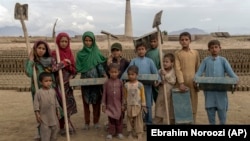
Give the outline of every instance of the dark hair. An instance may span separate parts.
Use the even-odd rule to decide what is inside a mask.
[[[52,79],[52,74],[48,72],[44,72],[40,73],[39,77],[39,81],[41,81],[46,77],[51,77]]]
[[[220,41],[216,40],[210,40],[208,43],[208,47],[209,49],[212,45],[216,45],[220,46]]]
[[[180,40],[182,36],[187,36],[190,40],[191,42],[191,34],[188,32],[182,32],[179,36],[179,40]]]
[[[169,53],[165,54],[163,58],[169,58],[171,62],[174,62],[175,61],[175,57],[174,57],[173,53]]]
[[[120,65],[116,63],[112,63],[108,66],[108,70],[111,70],[113,68],[119,70],[120,70]]]
[[[137,74],[138,74],[139,70],[139,69],[136,65],[132,65],[128,67],[127,74],[129,72],[133,72]]]
[[[143,41],[138,41],[136,44],[136,49],[139,47],[143,46],[143,48],[144,46],[146,50],[147,46],[145,42]]]
[[[158,40],[158,34],[156,33],[152,34],[150,36],[150,41],[153,40]]]

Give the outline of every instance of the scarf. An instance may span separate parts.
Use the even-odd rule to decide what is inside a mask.
[[[36,41],[33,46],[34,60],[37,63],[41,64],[43,67],[45,71],[50,72],[51,72],[52,64],[51,51],[48,44],[44,41],[41,40],[37,41]],[[40,44],[44,44],[46,48],[46,52],[45,53],[42,57],[38,57],[37,52],[37,48]]]
[[[106,59],[102,54],[99,49],[96,43],[94,34],[92,32],[88,31],[83,34],[82,39],[84,45],[82,49],[78,53],[77,51],[76,62],[76,68],[77,72],[84,73],[88,71],[97,66],[97,65],[102,63],[106,61]],[[84,43],[84,41],[86,37],[90,37],[92,40],[92,45],[89,47],[87,47]]]
[[[63,32],[62,32],[58,34],[56,38],[56,43],[58,47],[59,51],[60,61],[63,61],[65,59],[69,59],[71,62],[71,67],[69,66],[64,68],[66,69],[71,72],[71,73],[76,74],[75,65],[75,61],[74,56],[71,50],[70,45],[70,38],[68,34]],[[60,41],[62,37],[66,37],[68,40],[68,42],[67,47],[63,48],[60,45]],[[56,51],[53,51],[52,53],[52,57],[53,55],[56,59]]]

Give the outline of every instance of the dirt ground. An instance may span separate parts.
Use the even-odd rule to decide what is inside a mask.
[[[1,113],[0,120],[0,141],[32,141],[36,131],[36,122],[32,105],[31,92],[19,92],[12,90],[1,90],[0,93],[1,97],[0,108]],[[74,92],[77,103],[78,113],[72,116],[72,121],[76,129],[76,134],[71,135],[70,138],[71,141],[80,141],[84,140],[93,141],[105,141],[106,132],[104,129],[104,123],[106,120],[106,115],[101,114],[100,124],[103,125],[103,128],[96,130],[92,128],[88,131],[81,130],[84,124],[83,116],[83,110],[81,97],[80,90],[75,90]],[[228,94],[229,100],[229,108],[228,115],[227,124],[250,124],[250,115],[249,111],[250,100],[250,96],[249,92],[241,92],[237,91],[231,95],[230,91]],[[208,124],[207,117],[204,108],[204,98],[203,93],[201,90],[199,93],[199,102],[197,120],[197,124]],[[67,138],[60,135],[58,135],[58,141],[67,141]],[[126,128],[124,128],[124,135],[126,135]],[[118,141],[120,139],[113,138],[114,141]],[[146,131],[143,138],[146,140]],[[125,137],[124,141],[128,141],[129,140]]]

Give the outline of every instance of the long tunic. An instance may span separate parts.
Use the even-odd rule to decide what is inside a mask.
[[[238,79],[237,75],[234,73],[228,61],[224,57],[218,56],[215,58],[211,56],[207,57],[206,57],[202,62],[195,76],[196,77],[202,76],[203,73],[205,73],[205,77],[225,77],[226,72],[227,73],[229,77],[236,78]],[[228,102],[227,91],[204,91],[205,101],[205,107],[207,108],[216,107],[219,109],[223,110],[227,110],[228,108]]]
[[[124,105],[128,106],[127,107],[127,116],[131,117],[135,117],[139,115],[141,112],[141,106],[146,106],[145,96],[143,84],[140,82],[138,81],[135,83],[126,82],[124,86]]]
[[[64,87],[65,96],[67,108],[67,115],[70,116],[76,113],[77,113],[77,111],[76,100],[75,100],[72,87],[70,87],[69,83],[69,79],[70,81],[71,77],[75,77],[76,74],[75,73],[71,73],[68,69],[65,69],[65,67],[69,67],[70,66],[66,66],[64,62],[62,60],[59,64],[54,58],[52,61],[52,71],[55,72],[55,76],[57,87],[59,92],[58,93],[58,100],[61,107],[63,106],[60,85],[60,80],[58,72],[61,68],[62,72]],[[76,68],[71,68],[74,69]]]
[[[159,89],[159,93],[157,98],[155,110],[155,116],[163,118],[165,118],[167,114],[166,113],[166,106],[165,104],[167,100],[168,105],[169,115],[170,119],[174,119],[173,106],[171,92],[171,90],[174,86],[176,82],[176,78],[174,69],[172,68],[168,73],[164,75],[164,78],[162,78],[165,84],[166,88],[166,94],[167,98],[165,97],[164,96],[164,85],[160,85]]]
[[[122,107],[123,97],[123,84],[121,80],[119,79],[114,79],[116,80],[110,79],[109,79],[104,83],[103,87],[102,104],[103,105],[106,107],[106,111],[105,111],[108,116],[118,120],[120,119],[122,111],[121,112]]]
[[[33,74],[33,66],[35,66],[37,79],[38,84],[38,88],[41,88],[41,84],[39,82],[39,78],[38,80],[40,73],[41,73],[45,71],[45,69],[42,64],[41,64],[38,62],[30,61],[28,58],[25,62],[25,72],[27,76],[31,78],[31,88],[32,100],[34,100],[34,96],[36,92],[34,83]],[[55,82],[54,79],[55,81],[54,74],[52,77],[53,81],[54,82]],[[56,86],[55,83],[54,84],[53,82],[52,87],[55,87]]]
[[[195,90],[194,86],[193,81],[196,71],[197,71],[200,64],[200,59],[198,51],[191,49],[190,49],[187,51],[180,49],[182,50],[177,50],[175,53],[175,70],[178,84],[183,83],[190,89],[190,94],[192,105],[193,114],[195,115],[197,113],[198,97],[197,91]]]
[[[34,111],[40,111],[40,115],[42,120],[44,124],[48,126],[52,126],[57,125],[58,121],[56,114],[56,109],[59,108],[59,104],[56,97],[56,93],[54,89],[50,89],[46,90],[41,88],[36,93],[34,99]]]
[[[136,65],[139,69],[139,74],[157,74],[159,75],[158,71],[154,63],[151,58],[145,57],[137,57],[133,59],[132,59],[128,67],[132,65]],[[151,84],[142,84],[144,85],[146,100],[146,105],[147,107],[151,107],[153,103],[152,86]],[[122,77],[123,79],[126,72],[127,74],[127,70],[123,73]],[[161,81],[160,75],[158,78],[159,81]]]
[[[91,86],[83,86],[81,87],[82,89],[85,102],[89,104],[96,104],[101,101],[101,99],[102,95],[103,87],[102,85],[95,85]],[[104,73],[105,75],[106,73],[104,69],[102,64],[98,64],[97,66],[88,71],[84,73],[81,73],[81,79],[84,78],[99,78],[104,77]]]

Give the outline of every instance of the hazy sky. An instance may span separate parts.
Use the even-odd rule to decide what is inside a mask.
[[[192,28],[194,27],[202,29],[207,32],[225,31],[231,34],[250,34],[250,0],[131,0],[132,21],[133,27],[133,33],[135,37],[153,31],[152,25],[155,14],[163,9],[163,11],[160,28],[161,30],[165,30],[169,32],[186,28]],[[21,26],[20,21],[14,19],[14,9],[16,2],[29,5],[28,12],[29,21],[25,21],[29,35],[44,35],[52,33],[53,25],[58,17],[56,31],[67,30],[73,30],[80,34],[88,30],[92,31],[96,34],[100,34],[101,30],[104,30],[114,34],[124,34],[125,8],[125,0],[21,0],[17,1],[11,0],[0,0],[0,27],[9,26]]]

